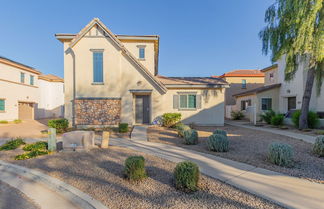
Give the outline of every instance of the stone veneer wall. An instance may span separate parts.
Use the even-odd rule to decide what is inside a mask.
[[[121,98],[79,98],[75,100],[75,119],[76,125],[116,125],[120,123],[121,107]]]

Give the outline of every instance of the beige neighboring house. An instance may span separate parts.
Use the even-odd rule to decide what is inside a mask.
[[[155,35],[138,36],[128,35],[117,35],[111,32],[98,18],[95,18],[77,34],[55,34],[56,38],[63,43],[64,53],[65,103],[65,116],[72,124],[79,127],[86,126],[98,127],[116,125],[120,123],[139,124],[145,124],[154,123],[163,113],[174,112],[181,113],[184,123],[195,123],[201,125],[224,125],[224,101],[225,89],[228,85],[223,79],[208,77],[167,77],[158,75],[159,40],[159,36]]]
[[[27,120],[49,117],[58,117],[63,116],[63,112],[59,112],[56,114],[47,114],[49,115],[40,114],[40,107],[45,111],[47,111],[54,106],[52,104],[42,107],[42,104],[48,104],[53,101],[45,101],[49,95],[57,94],[55,105],[58,108],[63,106],[63,92],[60,94],[56,93],[57,88],[51,88],[48,86],[55,86],[56,81],[45,79],[48,77],[41,74],[41,72],[29,66],[17,62],[4,57],[0,57],[0,120],[12,121],[16,119]],[[60,79],[60,82],[63,87],[63,80]]]
[[[218,76],[214,76],[212,77],[220,78],[224,80],[230,84],[230,88],[225,89],[225,117],[230,119],[232,110],[234,110],[236,105],[236,100],[234,96],[233,98],[233,95],[261,87],[264,85],[264,80],[265,74],[259,70],[255,69],[248,69],[242,70],[235,70],[222,74],[224,75]]]

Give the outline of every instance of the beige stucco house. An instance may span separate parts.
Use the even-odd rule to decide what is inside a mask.
[[[166,77],[158,75],[159,39],[158,35],[143,36],[117,35],[109,30],[99,19],[95,18],[77,34],[56,34],[56,38],[63,43],[64,53],[65,104],[65,117],[75,126],[105,126],[116,125],[121,122],[132,124],[152,123],[165,112],[178,112],[182,114],[183,122],[205,125],[224,125],[224,91],[227,84],[223,79],[208,77]]]
[[[0,120],[12,121],[17,119],[26,120],[38,119],[48,117],[59,117],[63,115],[63,111],[59,111],[54,114],[41,114],[44,112],[51,112],[51,108],[55,107],[57,109],[63,110],[63,90],[63,79],[59,78],[56,80],[49,80],[47,75],[42,75],[41,72],[31,67],[4,57],[0,57]],[[52,105],[52,102],[46,98],[50,95],[57,95],[56,100]],[[60,83],[61,89],[58,89],[56,83]],[[49,104],[43,106],[44,103]],[[48,86],[54,86],[51,88]]]

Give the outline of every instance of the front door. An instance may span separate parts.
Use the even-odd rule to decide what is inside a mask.
[[[288,97],[288,111],[292,109],[296,109],[296,97]]]
[[[149,122],[150,107],[149,102],[149,96],[147,95],[136,95],[135,100],[135,119],[136,123],[143,124],[148,124]]]

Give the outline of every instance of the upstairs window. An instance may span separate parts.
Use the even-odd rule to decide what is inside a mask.
[[[5,111],[5,100],[4,99],[0,99],[0,111]]]
[[[272,82],[274,79],[274,75],[275,74],[271,73],[269,75],[269,80]]]
[[[272,108],[272,98],[262,98],[261,101],[261,109],[264,110],[271,110]]]
[[[96,83],[103,83],[103,52],[95,51],[93,53],[93,82]]]
[[[180,109],[195,109],[196,107],[196,95],[192,94],[181,94],[179,98]]]
[[[22,73],[21,71],[20,76],[20,81],[21,83],[25,83],[25,73]]]
[[[34,85],[34,76],[32,75],[30,75],[30,85]]]
[[[246,89],[246,80],[244,78],[242,81],[242,88],[245,89]]]
[[[145,46],[137,46],[139,50],[139,59],[145,59]]]

